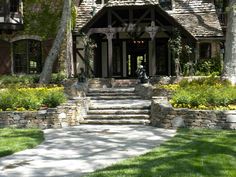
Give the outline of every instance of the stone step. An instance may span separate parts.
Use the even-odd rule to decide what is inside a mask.
[[[113,99],[115,100],[91,100],[89,108],[92,109],[150,109],[151,103],[151,101],[149,100],[132,99],[122,100],[117,100]]]
[[[86,121],[87,119],[92,120],[98,120],[102,119],[107,120],[112,120],[127,119],[148,119],[151,117],[147,114],[132,114],[126,115],[128,114],[122,114],[118,115],[116,114],[104,115],[98,114],[95,114],[91,115],[86,115],[85,117]]]
[[[146,125],[150,124],[150,120],[144,119],[123,119],[119,120],[85,120],[79,123],[84,124],[115,124],[119,125],[126,124],[135,124]]]
[[[89,109],[92,110],[100,110],[115,109],[119,109],[123,110],[122,109],[126,110],[135,109],[139,110],[142,109],[150,109],[150,106],[146,105],[148,106],[132,106],[122,105],[124,106],[120,105],[93,105],[95,106],[90,106]]]
[[[135,88],[131,88],[133,87],[129,88],[90,88],[88,89],[88,93],[133,93],[135,92]]]
[[[103,110],[88,110],[87,114],[104,114],[102,115],[111,114],[128,114],[126,115],[133,114],[150,114],[150,110],[146,109],[119,109],[121,110],[117,109],[118,110],[114,109],[105,109]]]
[[[137,95],[133,92],[123,92],[119,93],[115,92],[90,92],[85,95],[89,97],[94,96],[102,96],[100,95],[105,96],[135,96]]]
[[[113,87],[132,87],[130,86],[134,87],[138,82],[138,80],[136,79],[117,79],[113,82],[112,86],[113,84]]]
[[[94,96],[92,97],[88,97],[92,100],[111,100],[116,99],[117,100],[132,99],[141,99],[141,97],[139,96]]]

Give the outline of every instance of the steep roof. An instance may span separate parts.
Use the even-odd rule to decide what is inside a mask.
[[[193,36],[196,37],[222,37],[223,35],[221,26],[219,22],[218,17],[215,10],[215,7],[211,0],[175,0],[173,3],[173,10],[166,12],[171,16]],[[77,23],[74,32],[77,32],[92,19],[93,5],[91,1],[84,1],[78,8],[78,12]],[[159,5],[158,0],[110,0],[105,6],[99,5],[96,6],[95,14],[103,8],[109,7],[126,6],[132,6],[155,5]]]
[[[158,1],[154,0],[110,0],[107,4],[108,7],[119,6],[135,6],[150,5],[155,5],[159,4]]]
[[[180,24],[194,36],[197,37],[222,37],[223,35],[221,26],[219,22],[218,17],[216,13],[215,7],[211,0],[175,0],[174,6],[173,10],[168,12],[168,13],[176,19]]]

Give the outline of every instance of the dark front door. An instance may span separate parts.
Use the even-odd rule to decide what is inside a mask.
[[[140,66],[141,64],[146,70],[148,75],[148,56],[147,57],[148,49],[148,42],[144,40],[131,40],[133,41],[128,41],[128,46],[127,69],[127,76],[130,77],[137,77],[136,72],[136,71]]]
[[[156,60],[156,75],[168,75],[169,70],[168,55],[168,39],[164,40],[165,39],[160,40],[162,39],[157,39],[156,48],[157,55]]]

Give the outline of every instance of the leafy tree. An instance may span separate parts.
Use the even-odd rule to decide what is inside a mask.
[[[56,60],[58,55],[60,51],[60,49],[67,32],[67,29],[71,21],[71,0],[64,0],[63,12],[62,15],[59,29],[57,33],[57,35],[55,39],[52,47],[45,61],[44,65],[43,70],[40,76],[40,81],[38,81],[42,84],[46,84],[50,82],[52,73],[53,65]]]

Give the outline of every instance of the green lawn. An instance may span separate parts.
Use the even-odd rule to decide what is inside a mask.
[[[36,146],[41,143],[44,139],[43,133],[41,130],[37,129],[13,129],[3,128],[5,129],[0,129],[0,157],[6,156],[14,153],[20,151],[27,149],[32,148]]]
[[[109,167],[95,172],[88,175],[88,177],[236,177],[236,131],[208,130],[197,129],[199,130],[179,129],[177,135],[169,141],[159,147],[144,155],[127,160]]]

